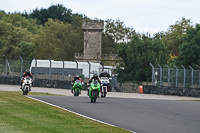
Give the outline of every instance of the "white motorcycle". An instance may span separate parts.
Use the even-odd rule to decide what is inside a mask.
[[[108,91],[108,86],[110,86],[110,82],[111,78],[108,79],[107,77],[101,77],[100,81],[101,79],[101,88],[100,93],[101,91],[101,97],[104,97],[105,98]]]
[[[31,91],[32,83],[32,79],[28,76],[27,75],[24,79],[23,77],[22,88],[23,95],[27,95],[29,91],[30,92]]]

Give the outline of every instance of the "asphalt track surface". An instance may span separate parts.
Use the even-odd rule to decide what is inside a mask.
[[[102,98],[98,98],[96,103],[91,103],[89,97],[57,96],[29,96],[58,106],[80,114],[102,121],[116,126],[122,128],[138,133],[200,133],[200,102],[192,101],[161,100],[147,99],[123,98],[110,97]]]

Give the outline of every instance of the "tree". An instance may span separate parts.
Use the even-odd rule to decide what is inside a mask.
[[[164,42],[167,46],[170,51],[171,51],[172,55],[176,55],[176,57],[179,53],[179,45],[180,47],[183,43],[183,38],[186,34],[186,31],[187,29],[192,27],[191,25],[191,21],[184,18],[183,17],[181,21],[176,21],[176,23],[175,24],[170,26],[168,30],[165,34],[167,35],[163,36],[163,40]]]
[[[178,65],[188,65],[186,66],[190,65],[194,67],[196,67],[196,65],[199,65],[200,67],[200,24],[196,24],[195,28],[191,28],[187,30],[186,35],[183,40],[183,44],[184,45],[180,46],[180,51],[179,55],[176,60],[175,60]]]
[[[130,41],[135,33],[135,30],[132,29],[134,28],[126,27],[124,23],[119,20],[113,21],[115,20],[109,19],[108,18],[105,22],[105,29],[103,34],[102,35],[102,53],[105,54],[117,54],[117,48],[118,44],[122,42],[126,42]]]
[[[114,43],[114,40],[111,38],[113,37],[107,34],[102,33],[102,54],[116,54],[117,52],[117,45],[118,44]]]
[[[162,41],[162,40],[157,37],[151,38],[147,35],[147,36],[144,34],[140,35],[138,34],[134,34],[132,41],[128,43],[125,43],[121,44],[118,53],[122,60],[121,61],[116,72],[119,73],[119,79],[121,82],[126,81],[149,81],[151,78],[151,70],[150,63],[155,64],[159,64],[164,65],[167,61],[168,50],[167,49],[164,45]],[[120,69],[118,68],[124,68],[124,70]]]
[[[122,23],[120,20],[113,21],[115,20],[109,19],[108,19],[104,22],[106,22],[105,27],[105,34],[107,34],[111,36],[112,36],[113,40],[114,38],[115,43],[123,42],[127,42],[131,40],[133,35],[135,34],[135,30],[131,27],[126,27],[123,21]]]
[[[35,36],[36,35],[32,34],[37,32],[37,29],[34,24],[34,22],[35,21],[26,19],[19,14],[17,13],[13,14],[9,14],[1,13],[0,22],[0,53],[1,55],[6,54],[8,57],[9,58],[15,59],[21,56],[25,59],[30,59],[32,56],[33,48],[34,44]]]
[[[83,39],[82,38],[80,34],[81,34],[81,32],[77,32],[71,25],[72,24],[62,22],[58,20],[54,20],[50,19],[49,20],[42,29],[42,31],[40,35],[38,36],[36,44],[36,49],[35,47],[34,53],[35,57],[44,59],[48,59],[48,58],[56,60],[61,60],[59,59],[68,60],[73,60],[74,58],[74,53],[80,53],[82,50]]]
[[[52,18],[53,20],[57,20],[55,19],[65,22],[72,23],[72,10],[70,9],[65,8],[62,4],[56,4],[58,5],[53,5],[48,8],[49,9],[45,9],[41,8],[40,10],[38,9],[33,10],[33,12],[29,14],[28,16],[26,12],[22,14],[24,16],[28,18],[30,18],[30,17],[34,19],[37,19],[38,23],[39,24],[43,24],[43,25],[47,22],[49,18]]]

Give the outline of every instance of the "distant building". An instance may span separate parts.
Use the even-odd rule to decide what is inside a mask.
[[[80,61],[86,61],[95,62],[99,63],[101,60],[102,55],[101,51],[102,39],[102,32],[104,28],[104,21],[102,20],[86,20],[82,21],[82,29],[84,32],[84,48],[83,53],[75,53],[75,60]]]
[[[87,78],[92,77],[94,72],[97,72],[97,74],[100,74],[102,69],[102,65],[99,64],[101,63],[90,63],[90,67],[88,62],[77,62],[67,61],[61,62],[63,61],[45,60],[32,60],[30,68],[31,72],[31,73],[36,74],[49,74],[51,73],[53,75],[62,75],[62,73],[66,76],[70,75],[74,76],[77,74],[82,74]],[[113,69],[113,66],[105,66],[106,70],[111,74],[111,70]]]

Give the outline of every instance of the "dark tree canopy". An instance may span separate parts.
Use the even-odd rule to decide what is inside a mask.
[[[30,17],[34,19],[37,19],[38,23],[40,24],[40,23],[44,25],[48,20],[50,18],[54,19],[55,20],[57,19],[63,22],[73,23],[72,22],[72,10],[70,9],[68,9],[61,4],[56,4],[58,5],[53,5],[51,6],[47,9],[37,9],[33,10],[33,11],[29,16],[26,12],[22,14],[23,16]]]
[[[198,24],[197,23],[195,28],[191,28],[187,30],[186,35],[183,39],[183,44],[184,45],[180,46],[180,53],[176,60],[178,65],[188,65],[186,66],[190,65],[194,67],[196,67],[196,65],[200,66],[200,25]]]

